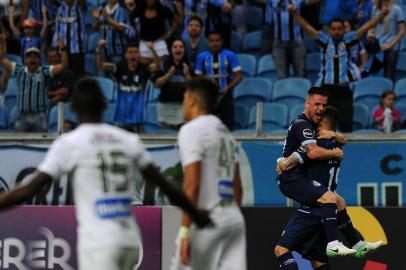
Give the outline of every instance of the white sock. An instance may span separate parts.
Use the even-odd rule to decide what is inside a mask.
[[[352,248],[354,249],[358,249],[363,242],[361,239],[359,242],[355,244]]]
[[[339,244],[339,241],[338,240],[334,240],[334,241],[329,242],[327,245],[328,248],[332,248]]]

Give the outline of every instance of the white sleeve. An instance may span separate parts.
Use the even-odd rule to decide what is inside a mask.
[[[153,163],[152,157],[150,155],[145,149],[143,144],[139,138],[137,137],[136,136],[135,143],[135,159],[136,163],[141,170],[146,168],[148,166]]]
[[[203,145],[200,141],[199,137],[199,133],[194,132],[190,127],[186,128],[182,128],[179,132],[178,137],[178,143],[181,161],[183,168],[190,164],[194,162],[202,160],[203,152]]]
[[[49,175],[55,179],[59,178],[62,174],[66,173],[73,169],[74,161],[71,154],[72,152],[72,147],[70,147],[68,143],[60,138],[54,141],[47,153],[45,158],[42,163],[38,166],[38,170]]]

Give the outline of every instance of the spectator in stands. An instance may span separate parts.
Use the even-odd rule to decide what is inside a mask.
[[[57,48],[57,42],[59,38],[62,38],[64,42],[67,46],[69,58],[69,69],[73,71],[76,77],[80,77],[85,73],[84,68],[85,39],[86,33],[85,20],[86,6],[85,1],[75,0],[65,0],[58,9],[55,20],[55,31],[53,37],[52,46]]]
[[[271,1],[270,6],[274,29],[273,30],[274,35],[273,40],[273,54],[272,54],[276,67],[278,80],[289,77],[290,66],[292,66],[294,71],[294,76],[301,77],[305,77],[305,70],[306,48],[303,39],[300,27],[292,18],[292,15],[288,12],[287,7],[291,0],[283,0],[281,1]],[[304,3],[303,0],[295,1],[295,8],[299,11]]]
[[[213,79],[219,86],[220,92],[220,96],[217,107],[217,113],[219,117],[227,127],[231,130],[233,129],[234,116],[233,89],[239,84],[242,79],[241,68],[239,64],[237,56],[231,51],[222,48],[222,42],[223,44],[221,33],[217,31],[210,31],[208,38],[208,44],[209,50],[199,54],[196,64],[195,71],[195,75],[205,75]]]
[[[147,45],[148,42],[152,42],[155,50],[161,61],[165,62],[168,59],[169,53],[165,40],[169,39],[172,35],[176,28],[176,24],[173,20],[173,15],[168,8],[162,6],[159,0],[144,0],[144,5],[140,9],[139,19],[140,25],[140,43],[139,47],[140,51],[140,62],[143,64],[149,64],[153,62],[154,57],[151,50]],[[168,32],[166,27],[167,23],[171,25],[171,29]]]
[[[195,65],[197,58],[198,54],[208,49],[207,40],[202,33],[203,23],[199,17],[195,16],[190,18],[187,24],[187,30],[188,34],[185,40],[184,38],[185,43],[186,53],[191,70],[194,71]]]
[[[56,65],[46,66],[40,66],[40,50],[34,47],[27,50],[24,57],[25,65],[18,65],[14,62],[9,61],[5,56],[6,53],[5,48],[6,46],[4,36],[0,35],[0,64],[13,75],[16,76],[19,89],[19,94],[17,98],[18,110],[20,115],[15,124],[16,131],[41,132],[47,132],[47,112],[48,108],[47,87],[47,83],[48,79],[60,73],[68,66],[67,49],[62,39],[58,39],[58,47],[62,52],[62,63]]]
[[[13,0],[13,1],[0,1],[0,10],[1,26],[0,32],[6,36],[7,48],[8,48],[7,52],[10,54],[20,55],[20,51],[19,40],[12,38],[12,32],[10,27],[9,20],[8,7],[10,6],[10,2],[12,2],[12,4],[15,8],[14,18],[15,22],[14,23],[20,27],[22,26],[22,23],[25,18],[23,18],[22,13],[21,0]]]
[[[211,30],[210,27],[206,29],[206,23],[208,12],[208,5],[209,3],[216,7],[223,8],[226,12],[231,11],[233,5],[231,0],[204,0],[200,1],[194,0],[184,0],[184,25],[188,25],[187,24],[190,18],[195,16],[199,17],[204,24],[202,29],[202,33],[205,33]],[[186,40],[188,33],[186,27],[183,33],[183,39]]]
[[[351,90],[349,84],[356,79],[356,75],[350,60],[351,56],[349,52],[351,48],[359,42],[358,39],[364,35],[369,29],[373,27],[388,14],[388,7],[384,8],[382,14],[372,19],[366,23],[360,28],[350,33],[344,34],[344,22],[340,19],[335,19],[330,22],[329,28],[329,35],[315,29],[297,13],[294,6],[290,4],[288,9],[294,16],[300,26],[307,31],[312,39],[317,41],[321,49],[323,58],[320,75],[320,80],[323,88],[330,92],[329,103],[339,109],[341,115],[340,120],[339,127],[341,131],[346,132],[352,131],[353,104],[353,95]]]
[[[63,101],[67,101],[70,95],[72,88],[75,83],[74,73],[68,69],[66,69],[61,72],[53,76],[49,79],[48,86],[48,96],[51,100],[52,104]],[[49,47],[47,51],[47,64],[51,66],[55,66],[61,63],[61,56],[56,48]]]
[[[47,17],[48,25],[47,30],[43,38],[47,41],[45,45],[51,44],[54,30],[54,21],[57,11],[63,0],[22,0],[22,21],[28,18],[30,14],[42,27],[41,22],[43,21],[44,17],[42,10],[42,7],[45,6],[47,7]],[[46,46],[44,46],[42,51],[45,51]],[[30,13],[31,10],[31,15]]]
[[[106,40],[101,39],[96,50],[96,56],[97,68],[115,73],[113,74],[118,86],[117,105],[114,119],[115,123],[124,128],[137,132],[141,132],[144,121],[145,100],[146,84],[149,77],[140,65],[140,52],[137,44],[133,43],[129,43],[124,54],[124,59],[121,63],[117,64],[106,62],[104,61],[102,51],[107,42]]]
[[[209,3],[208,7],[208,11],[207,22],[209,27],[208,30],[215,30],[220,31],[223,39],[223,48],[230,49],[231,34],[232,30],[232,12],[235,5],[234,0],[229,0],[222,2],[222,6],[215,3]]]
[[[396,3],[395,5],[395,0],[375,0],[374,11],[374,15],[377,16],[382,12],[383,7],[389,6],[390,11],[387,17],[378,24],[376,28],[376,36],[380,41],[381,50],[384,52],[383,66],[384,70],[384,77],[394,80],[396,67],[400,46],[400,42],[405,33],[406,29],[404,19],[404,15],[400,7]]]
[[[105,7],[101,10],[95,7],[92,11],[92,14],[95,19],[94,28],[96,30],[101,30],[101,37],[107,41],[105,49],[106,56],[109,61],[118,62],[120,61],[127,43],[127,40],[135,40],[136,37],[135,30],[130,24],[130,23],[127,11],[125,7],[120,5],[117,0],[109,0]]]
[[[358,79],[360,78],[360,75],[368,59],[368,57],[367,53],[363,44],[360,40],[357,40],[357,44],[356,44],[350,48],[350,59],[351,63],[355,65],[354,69],[356,69],[355,74]],[[344,20],[344,29],[345,34],[352,32],[352,26],[350,21],[346,20]]]
[[[357,6],[355,12],[354,25],[354,29],[358,29],[359,28],[368,21],[372,18],[373,5],[372,0],[357,0]]]
[[[47,7],[45,6],[42,7],[42,16],[43,18],[41,30],[39,36],[36,33],[37,21],[34,19],[25,19],[23,22],[23,34],[21,34],[18,28],[14,23],[14,16],[15,6],[10,5],[8,9],[9,13],[9,23],[12,31],[13,37],[20,40],[21,52],[21,56],[23,59],[25,51],[29,48],[35,47],[41,50],[41,42],[44,38],[46,34],[47,28]]]
[[[157,88],[161,88],[157,109],[158,113],[158,121],[165,127],[176,129],[179,129],[180,125],[184,123],[182,105],[185,88],[185,81],[191,79],[191,74],[185,50],[185,43],[180,39],[175,39],[171,46],[171,52],[169,60],[164,66],[164,68],[154,74],[151,79]]]
[[[394,108],[394,104],[396,100],[396,95],[394,91],[390,90],[385,90],[382,94],[380,101],[379,108],[377,108],[373,114],[374,123],[376,124],[378,129],[383,131],[386,133],[390,133],[399,128],[401,119],[400,113]]]

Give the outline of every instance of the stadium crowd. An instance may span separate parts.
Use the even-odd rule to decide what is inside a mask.
[[[406,2],[391,0],[253,0],[249,2],[230,0],[91,0],[21,0],[0,2],[1,30],[0,42],[1,86],[0,103],[0,129],[4,131],[44,132],[57,130],[57,102],[65,102],[65,118],[67,129],[74,127],[77,120],[70,111],[69,105],[71,88],[79,78],[90,75],[97,79],[109,104],[103,121],[137,132],[174,134],[183,123],[182,104],[185,81],[194,76],[205,75],[215,80],[222,92],[216,106],[219,117],[230,129],[240,133],[252,133],[256,125],[256,102],[264,101],[262,126],[265,133],[285,133],[290,121],[303,110],[303,102],[311,85],[320,85],[331,93],[329,102],[341,111],[340,130],[344,132],[390,133],[405,128],[406,110],[406,79],[402,78],[406,71],[406,52],[404,13]]]

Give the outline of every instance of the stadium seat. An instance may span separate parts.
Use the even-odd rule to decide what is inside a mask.
[[[241,46],[242,40],[240,34],[238,32],[232,31],[231,36],[231,44],[230,42],[231,50],[234,51],[236,53],[237,53],[241,50]]]
[[[94,32],[90,34],[87,39],[87,52],[90,53],[95,52],[96,47],[97,49],[99,38],[100,40],[100,34],[98,32]]]
[[[305,109],[304,103],[300,104],[298,104],[291,107],[290,106],[289,117],[288,123],[290,124],[294,119],[295,121],[296,117],[304,112],[304,107]]]
[[[295,105],[299,104],[303,104],[307,96],[307,92],[311,86],[311,82],[309,80],[302,78],[287,78],[285,79],[279,80],[275,83],[273,91],[273,96],[272,101],[284,104],[290,108]]]
[[[248,107],[247,106],[243,104],[238,102],[234,102],[234,130],[245,129],[248,124],[249,112],[250,112]]]
[[[399,129],[401,130],[397,130],[392,133],[396,134],[406,134],[406,129]]]
[[[4,104],[10,112],[13,107],[16,106],[18,93],[18,84],[16,79],[12,77],[8,80],[7,88],[4,94]]]
[[[314,52],[312,53],[307,54],[306,72],[306,76],[312,83],[314,85],[316,84],[319,78],[320,69],[321,65],[321,54],[319,53]]]
[[[404,103],[396,102],[395,106],[394,106],[399,112],[401,116],[401,121],[404,122],[402,121],[406,120],[406,103]]]
[[[256,106],[257,102],[265,102],[270,100],[272,96],[272,82],[263,78],[247,78],[242,81],[234,90],[234,101],[239,102],[247,106],[251,111],[251,108]]]
[[[284,104],[276,103],[264,103],[263,110],[262,132],[266,133],[277,130],[283,129],[287,126],[288,116],[288,108]],[[256,125],[256,114],[257,108],[255,107],[251,109],[248,128],[255,129]]]
[[[353,131],[354,134],[382,134],[382,132],[380,130],[376,129],[361,129]]]
[[[104,77],[94,77],[94,79],[99,83],[99,87],[100,86],[104,96],[108,102],[112,102],[114,99],[114,83],[111,79]]]
[[[256,69],[257,61],[255,56],[248,54],[237,54],[238,60],[242,70],[241,71],[244,77],[254,77],[256,72]]]
[[[270,132],[269,133],[269,134],[280,135],[287,135],[288,129],[276,129],[278,130],[274,130]]]
[[[103,118],[103,122],[109,123],[110,124],[114,124],[114,120],[116,108],[116,104],[114,103],[109,103],[107,108],[105,112],[104,113]]]
[[[354,132],[356,130],[365,129],[368,127],[370,120],[368,107],[365,104],[355,103],[353,105],[353,128]]]
[[[405,78],[397,81],[395,85],[395,91],[397,98],[397,103],[402,103],[406,104],[406,78]]]
[[[85,54],[85,71],[90,74],[94,76],[97,75],[96,58],[95,54]]]
[[[259,7],[253,6],[249,6],[247,9],[246,17],[247,19],[247,31],[250,32],[254,31],[261,30],[263,23],[263,12],[261,8]]]
[[[245,35],[243,39],[242,51],[246,53],[250,53],[255,55],[259,55],[261,48],[262,32],[260,31],[255,31],[245,34]]]
[[[270,80],[274,82],[277,80],[277,76],[276,69],[273,58],[271,54],[270,54],[262,56],[259,60],[258,63],[257,77],[265,78]]]
[[[55,132],[57,131],[58,121],[58,106],[53,106],[55,107],[52,107],[49,114],[48,129],[49,132]],[[70,107],[70,103],[64,103],[64,120],[69,120],[74,122],[78,122],[78,120],[75,114],[71,111]]]
[[[161,128],[159,121],[158,123],[157,104],[155,103],[148,103],[146,109],[146,115],[145,119],[146,119],[143,125],[144,127],[144,132],[148,134],[167,134],[174,135],[178,133],[174,130],[169,129]]]
[[[254,136],[256,132],[256,130],[254,129],[239,129],[241,130],[236,130],[232,131],[233,135],[250,135]]]
[[[406,52],[400,52],[398,56],[398,59],[396,69],[396,79],[401,79],[406,77]]]
[[[370,112],[379,102],[380,98],[383,91],[393,89],[393,84],[391,80],[383,78],[366,78],[357,82],[355,86],[354,94],[353,98],[354,102],[361,103],[367,105]]]

